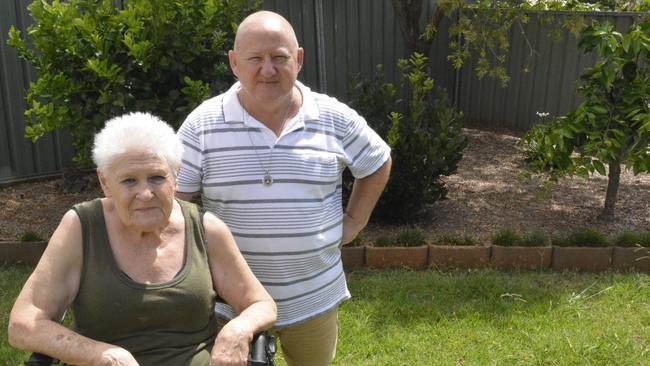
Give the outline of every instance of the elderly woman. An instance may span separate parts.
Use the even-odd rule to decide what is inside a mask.
[[[65,214],[40,261],[19,295],[10,315],[9,342],[16,347],[45,354],[74,365],[193,365],[246,365],[249,344],[254,334],[272,326],[276,318],[275,303],[249,269],[226,226],[210,213],[201,214],[195,205],[174,199],[182,147],[173,130],[167,124],[149,114],[135,113],[111,119],[96,137],[93,153],[99,179],[105,198],[79,204]],[[236,309],[238,315],[219,331],[213,308],[217,294]],[[58,323],[69,306],[75,316],[70,330]]]

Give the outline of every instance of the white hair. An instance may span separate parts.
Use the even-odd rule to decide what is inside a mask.
[[[170,169],[175,176],[180,168],[183,149],[182,143],[170,126],[159,118],[147,113],[135,112],[113,118],[107,121],[103,129],[95,135],[92,154],[93,160],[99,170],[105,172],[117,157],[124,154],[133,153],[156,156],[169,165]]]

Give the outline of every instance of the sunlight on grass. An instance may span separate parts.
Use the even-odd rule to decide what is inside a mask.
[[[343,304],[339,312],[340,326],[336,365],[645,365],[650,357],[650,274],[618,274],[611,272],[596,274],[537,272],[498,272],[486,269],[447,272],[394,270],[386,271],[358,271],[347,275],[353,299]],[[20,365],[26,354],[7,347],[6,340],[7,315],[14,299],[29,273],[29,267],[0,266],[0,282],[3,332],[0,341],[0,365]],[[286,365],[279,353],[276,364]]]
[[[22,365],[28,356],[28,353],[11,348],[8,344],[7,335],[8,317],[16,297],[32,270],[32,267],[23,265],[0,265],[0,353],[0,365],[5,366]]]
[[[611,273],[600,274],[548,273],[525,272],[519,273],[503,273],[487,270],[480,271],[426,272],[393,271],[375,272],[367,271],[352,273],[349,280],[354,299],[342,306],[340,316],[341,321],[337,365],[451,365],[458,364],[479,365],[490,364],[517,365],[548,364],[552,365],[601,364],[642,365],[650,356],[650,276],[641,274],[622,275]]]

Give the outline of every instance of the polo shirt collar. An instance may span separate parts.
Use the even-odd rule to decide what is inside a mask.
[[[244,112],[237,96],[237,91],[240,86],[240,82],[236,82],[224,95],[223,100],[223,106],[224,118],[226,123],[243,123]],[[302,93],[303,99],[303,103],[300,109],[301,118],[296,122],[298,128],[304,126],[304,121],[309,120],[316,120],[319,116],[319,109],[313,94],[309,88],[297,80],[296,85]]]
[[[244,112],[242,107],[238,99],[237,95],[237,91],[240,86],[240,82],[236,81],[231,87],[224,95],[223,100],[223,107],[224,119],[226,123],[244,123]]]

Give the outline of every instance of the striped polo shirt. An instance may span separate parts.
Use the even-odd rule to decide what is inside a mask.
[[[333,98],[313,92],[297,81],[297,85],[303,96],[303,103],[298,113],[289,123],[279,137],[263,124],[246,113],[237,99],[238,82],[227,92],[204,102],[188,116],[178,132],[185,146],[182,167],[179,174],[179,192],[201,192],[204,207],[215,214],[228,225],[244,257],[256,276],[275,300],[278,308],[278,327],[294,324],[329,311],[350,297],[341,263],[339,246],[342,236],[342,172],[347,166],[355,177],[362,178],[373,173],[389,159],[390,149],[355,111]],[[234,315],[230,307],[218,305],[216,310],[221,315],[229,318]],[[272,185],[263,185],[262,180],[267,172],[273,179]]]

